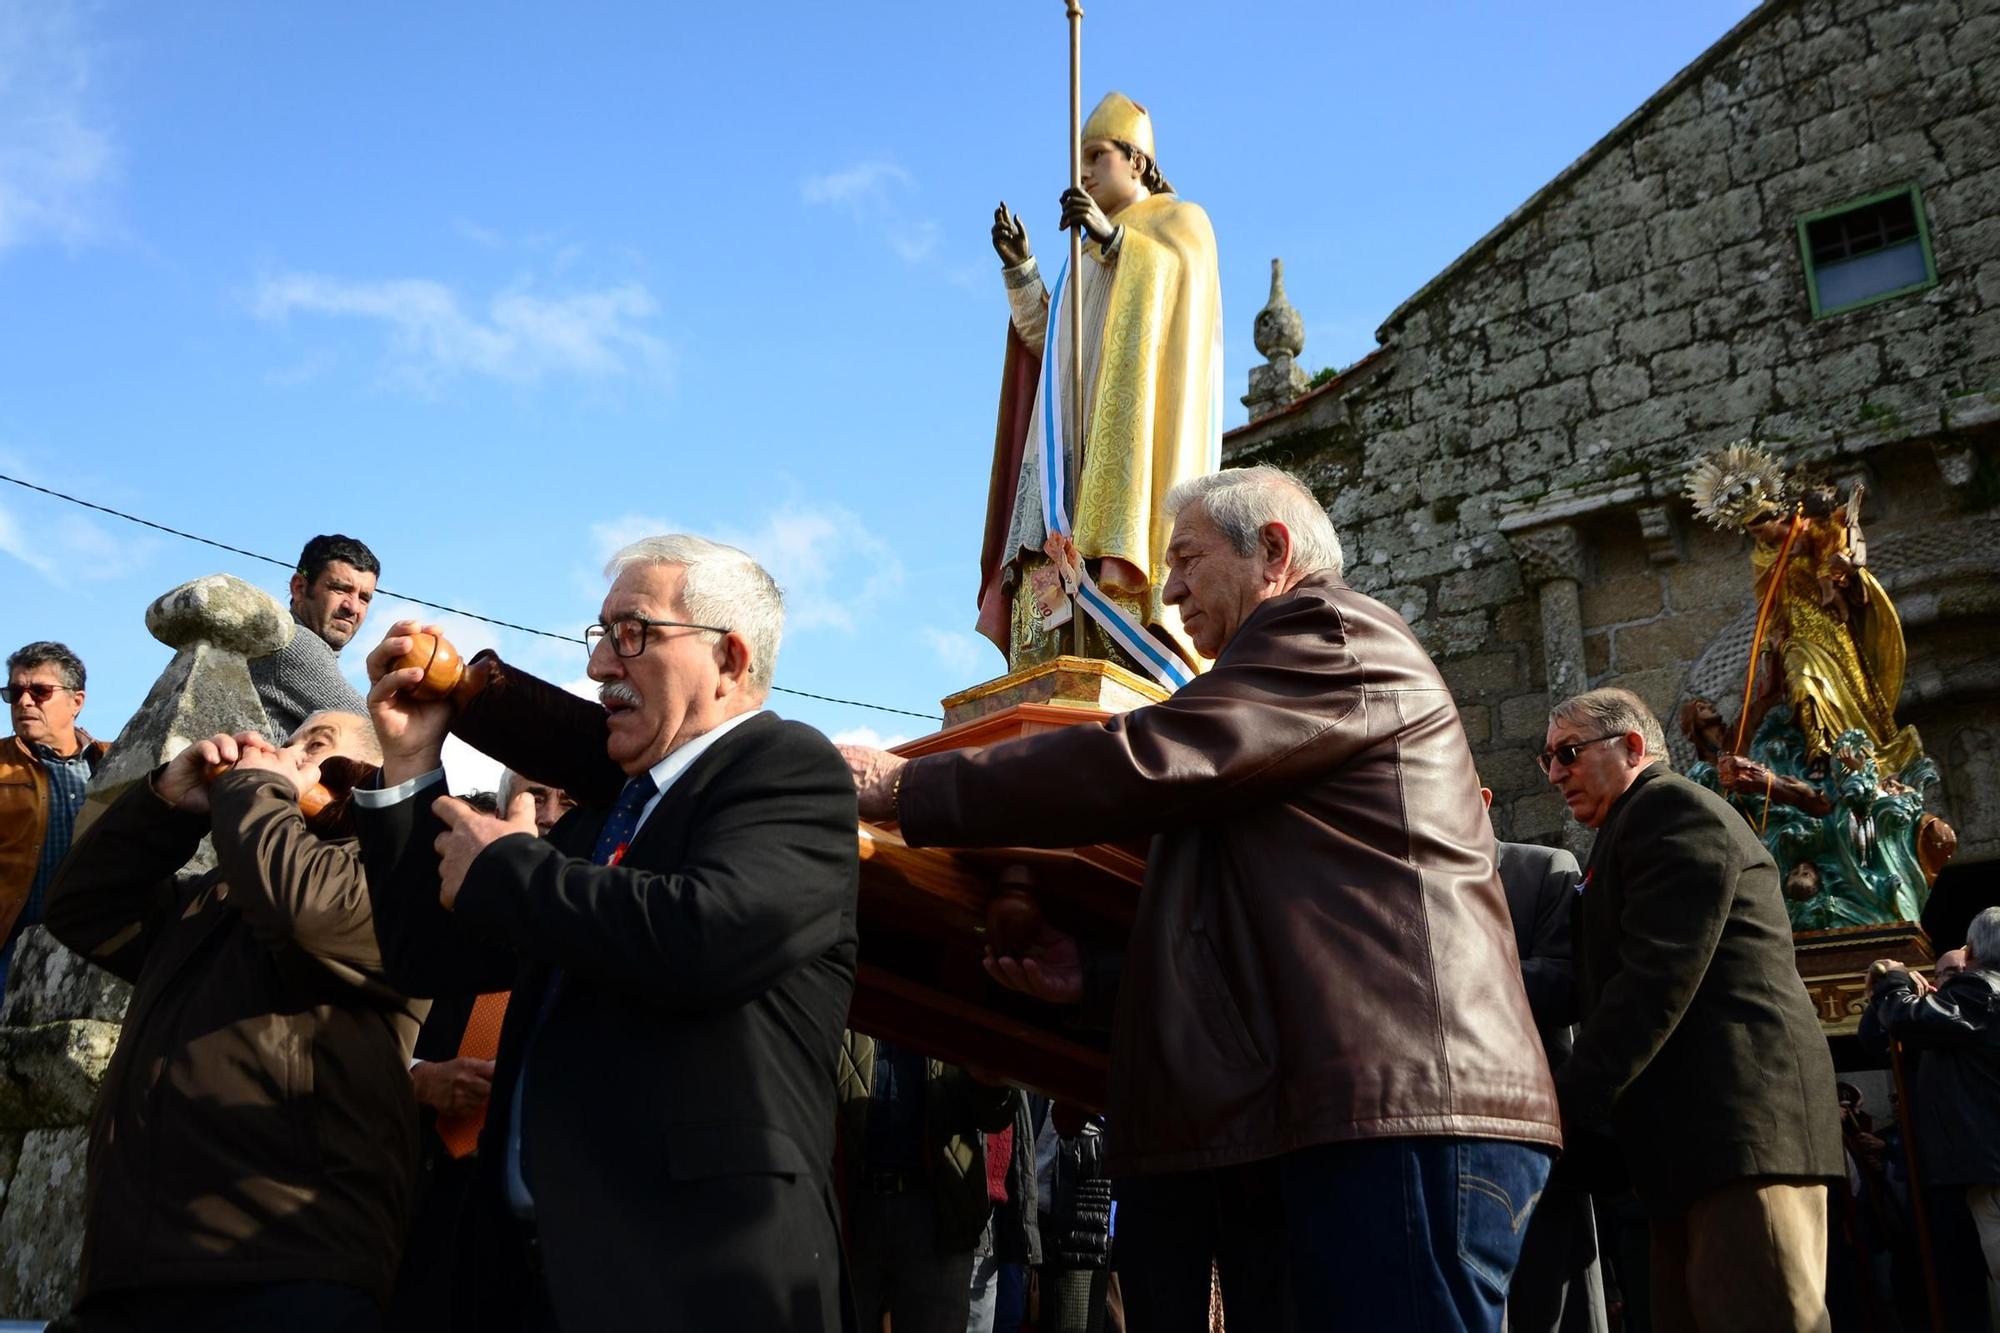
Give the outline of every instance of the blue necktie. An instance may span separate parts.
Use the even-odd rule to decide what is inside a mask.
[[[522,1090],[528,1065],[537,1038],[551,1011],[564,978],[559,967],[550,976],[525,1047],[521,1066],[514,1083],[505,1175],[509,1200],[515,1212],[522,1217],[532,1217],[532,1200],[527,1189],[523,1166]],[[658,789],[650,770],[629,779],[602,828],[592,856],[593,863],[602,866],[620,862],[638,828],[640,816]]]
[[[649,771],[629,779],[602,828],[592,858],[594,864],[603,865],[612,864],[629,844],[636,832],[642,811],[659,789]]]

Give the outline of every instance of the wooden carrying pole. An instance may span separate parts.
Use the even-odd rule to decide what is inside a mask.
[[[1068,290],[1069,340],[1071,364],[1069,439],[1071,444],[1065,464],[1068,474],[1066,492],[1072,515],[1079,513],[1086,416],[1082,354],[1082,227],[1070,228],[1069,280],[1065,285]],[[1065,0],[1069,37],[1069,91],[1070,113],[1069,151],[1071,188],[1081,189],[1082,143],[1080,52],[1082,7],[1079,0]],[[1084,625],[1086,618],[1081,605],[1072,605],[1072,649],[1077,656],[1084,656]]]
[[[1898,1101],[1912,1213],[1932,1328],[1937,1333],[1945,1333],[1946,1324],[1921,1170],[1915,1129],[1916,1107],[1911,1098],[1902,1040],[1891,1038],[1889,1045],[1892,1078]]]

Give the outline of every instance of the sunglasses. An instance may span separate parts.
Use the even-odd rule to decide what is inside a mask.
[[[26,684],[0,687],[0,698],[11,704],[25,696],[32,699],[38,704],[46,704],[58,690],[68,690],[68,687],[52,685],[42,681]]]
[[[1575,764],[1581,751],[1590,746],[1606,741],[1620,739],[1625,733],[1620,732],[1558,746],[1536,756],[1539,767],[1545,775],[1549,774],[1553,762],[1559,762],[1567,768]]]

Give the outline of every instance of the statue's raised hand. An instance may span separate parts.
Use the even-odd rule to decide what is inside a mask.
[[[1062,211],[1061,228],[1081,227],[1086,236],[1100,245],[1109,244],[1115,233],[1115,229],[1100,206],[1085,189],[1073,186],[1063,192],[1060,200]]]
[[[1003,200],[996,210],[991,234],[993,246],[1004,268],[1012,268],[1024,263],[1032,254],[1026,228],[1019,218],[1010,212]]]

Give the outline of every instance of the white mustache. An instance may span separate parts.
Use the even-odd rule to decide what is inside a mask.
[[[599,693],[600,702],[607,706],[615,702],[637,708],[643,706],[643,701],[637,691],[625,681],[606,682],[600,686]]]

